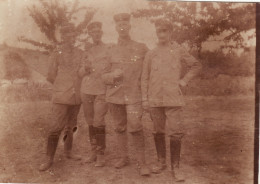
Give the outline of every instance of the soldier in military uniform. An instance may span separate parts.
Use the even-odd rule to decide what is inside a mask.
[[[62,25],[61,29],[62,43],[61,47],[52,53],[50,57],[50,65],[47,80],[53,84],[52,109],[52,124],[53,126],[50,132],[48,137],[47,148],[47,160],[40,166],[40,170],[43,171],[49,169],[52,165],[58,142],[62,130],[66,127],[64,140],[65,138],[64,149],[66,158],[71,158],[77,160],[81,158],[71,153],[72,148],[73,136],[73,130],[75,126],[77,120],[77,116],[79,112],[81,102],[80,95],[80,88],[81,80],[78,74],[79,67],[81,62],[81,56],[82,54],[79,49],[73,47],[74,42],[76,34],[74,28],[73,24],[67,23]]]
[[[100,167],[105,165],[104,153],[106,145],[105,142],[105,116],[107,112],[107,104],[105,100],[106,85],[103,81],[101,76],[109,65],[108,60],[108,46],[102,42],[101,38],[103,33],[102,30],[102,22],[92,22],[87,27],[89,35],[92,36],[93,44],[87,54],[87,59],[84,66],[80,70],[80,75],[84,76],[81,87],[81,97],[83,105],[84,112],[85,118],[89,126],[89,138],[91,146],[91,155],[87,158],[87,162],[92,162],[96,161],[95,166]]]
[[[119,36],[117,44],[110,49],[110,61],[111,67],[109,72],[103,75],[104,80],[107,84],[106,101],[109,102],[110,113],[116,126],[117,143],[119,147],[118,149],[121,153],[120,158],[115,164],[115,168],[122,168],[128,164],[127,147],[127,129],[130,134],[135,148],[135,152],[140,168],[140,175],[149,175],[149,170],[145,162],[143,129],[141,121],[142,115],[141,92],[141,76],[143,60],[148,49],[145,44],[134,41],[130,38],[129,33],[131,27],[130,22],[130,15],[126,13],[123,13],[114,15],[114,20],[116,24],[116,30]]]
[[[176,172],[176,168],[178,168],[180,159],[181,144],[181,140],[185,133],[183,125],[180,117],[184,101],[183,96],[181,91],[181,87],[186,86],[189,81],[196,75],[197,75],[201,67],[200,63],[184,49],[176,43],[170,41],[171,31],[173,28],[171,23],[164,19],[160,19],[155,22],[156,31],[159,43],[158,43],[157,47],[147,53],[144,63],[141,82],[142,86],[142,100],[144,109],[149,110],[151,118],[154,124],[154,139],[158,158],[158,162],[152,169],[152,173],[159,173],[166,168],[166,154],[165,131],[165,127],[166,119],[168,122],[168,133],[170,137],[170,151],[172,172],[174,177],[178,182],[181,178],[177,176],[179,172]],[[181,71],[184,63],[190,70],[181,79]]]

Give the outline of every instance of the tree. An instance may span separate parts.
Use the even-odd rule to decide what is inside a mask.
[[[63,23],[69,23],[73,23],[73,24],[77,33],[78,37],[86,32],[86,27],[93,17],[95,10],[91,8],[83,6],[79,7],[79,0],[75,0],[70,8],[68,4],[63,1],[55,0],[39,0],[40,6],[36,7],[34,4],[32,7],[28,7],[29,14],[33,20],[40,29],[41,32],[45,35],[49,42],[50,43],[45,43],[30,39],[23,36],[18,37],[18,40],[29,43],[33,45],[44,49],[48,51],[51,51],[56,48],[56,46],[60,44],[60,40],[57,37],[57,32]],[[85,15],[83,20],[77,25],[73,22],[78,18],[74,15],[80,11],[85,11]],[[75,40],[81,42],[87,42],[88,38],[89,37],[81,39]]]
[[[148,9],[140,9],[132,13],[135,18],[150,18],[152,23],[157,17],[163,17],[172,22],[174,26],[172,39],[181,44],[183,43],[187,43],[191,50],[195,50],[199,56],[201,55],[202,45],[204,42],[216,39],[217,36],[225,36],[219,40],[223,40],[225,44],[224,48],[243,48],[247,47],[244,43],[243,33],[255,28],[255,5],[252,3],[236,4],[238,3],[208,2],[197,3],[191,2],[177,2],[155,1],[150,1]],[[256,33],[252,33],[248,38],[253,38]]]

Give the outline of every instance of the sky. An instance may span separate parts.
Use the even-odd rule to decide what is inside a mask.
[[[27,8],[35,4],[37,5],[37,0],[0,0],[0,43],[6,42],[9,45],[17,47],[35,49],[34,47],[29,44],[17,41],[17,36],[24,36],[28,38],[44,42],[47,42],[46,38],[40,31],[29,15]],[[128,12],[128,13],[138,9],[139,8],[144,8],[148,7],[148,0],[80,0],[81,5],[89,6],[95,8],[97,11],[92,21],[101,21],[103,24],[104,35],[103,36],[103,41],[106,43],[115,43],[117,40],[117,35],[115,29],[115,24],[113,20],[113,15],[117,13]],[[144,19],[136,19],[132,18],[131,22],[132,28],[130,33],[133,40],[145,43],[149,48],[153,48],[156,44],[157,41],[154,27],[148,20]],[[210,50],[214,50],[219,44],[212,42],[204,44],[204,47]],[[250,45],[255,45],[255,40],[252,40],[247,43]],[[74,0],[62,0],[68,3],[72,3]],[[83,13],[81,16],[79,13],[79,19],[83,17]]]
[[[41,41],[46,42],[45,36],[41,33],[39,29],[35,24],[27,11],[27,7],[37,3],[36,0],[0,0],[0,43],[6,42],[9,45],[14,45],[20,47],[26,47],[31,46],[26,43],[22,43],[17,41],[17,36],[22,35],[28,38]],[[142,0],[80,0],[81,5],[90,6],[98,10],[93,19],[94,20],[103,22],[104,35],[103,36],[103,41],[107,43],[112,43],[117,41],[117,35],[115,31],[115,25],[113,19],[113,15],[117,13],[130,12],[138,8],[147,6],[147,2]],[[155,44],[155,33],[154,26],[150,24],[148,20],[143,20],[137,19],[131,21],[132,25],[131,33],[130,33],[133,39],[141,42],[145,42],[150,46]],[[66,0],[69,4],[72,0]]]

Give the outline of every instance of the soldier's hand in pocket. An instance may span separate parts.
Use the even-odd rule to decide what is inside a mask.
[[[85,61],[85,66],[84,64],[85,70],[88,74],[89,73],[91,72],[92,68],[91,62],[89,61]]]
[[[123,71],[120,69],[115,69],[113,73],[114,73],[114,77],[115,79],[119,79],[123,77]]]
[[[144,111],[148,112],[149,110],[149,105],[148,101],[144,101],[142,102],[142,106],[144,110]]]

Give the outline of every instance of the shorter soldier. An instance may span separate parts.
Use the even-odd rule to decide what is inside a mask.
[[[109,67],[108,60],[108,46],[102,42],[101,38],[103,33],[102,30],[102,22],[92,22],[87,27],[89,35],[90,35],[93,41],[93,44],[87,54],[87,60],[85,60],[85,65],[81,68],[79,72],[81,76],[85,76],[83,79],[81,87],[81,95],[83,106],[85,118],[89,126],[89,137],[92,151],[90,155],[87,159],[88,163],[96,161],[95,166],[97,167],[101,167],[105,165],[104,153],[106,145],[105,142],[105,116],[107,112],[107,104],[105,100],[106,85],[104,83],[101,77],[107,67]]]
[[[184,101],[180,87],[186,86],[190,79],[192,79],[199,71],[201,67],[200,63],[180,46],[176,42],[171,43],[170,39],[172,34],[171,31],[173,28],[171,23],[163,19],[160,19],[155,22],[156,31],[159,43],[157,47],[147,53],[144,63],[141,81],[142,87],[142,97],[144,109],[149,110],[151,118],[154,124],[154,139],[158,158],[158,162],[152,169],[152,173],[159,173],[166,168],[166,154],[165,131],[165,127],[166,119],[168,122],[168,131],[170,138],[170,150],[172,174],[173,174],[175,181],[181,181],[176,170],[179,166],[181,146],[181,140],[185,133],[181,123],[180,115]],[[182,61],[184,61],[189,68],[189,71],[181,78]]]
[[[81,80],[78,74],[79,67],[81,62],[81,56],[82,52],[78,49],[74,48],[74,43],[76,35],[73,24],[67,23],[61,26],[62,43],[61,47],[53,52],[50,57],[50,65],[47,80],[53,84],[52,109],[52,117],[53,115],[52,123],[53,127],[49,133],[47,147],[47,158],[45,162],[40,166],[39,170],[44,171],[48,169],[52,166],[54,157],[58,143],[61,132],[66,127],[65,131],[64,144],[65,154],[66,158],[78,160],[81,158],[77,156],[71,154],[73,139],[73,131],[75,128],[77,120],[77,116],[79,112],[81,103],[80,96],[80,88]]]

